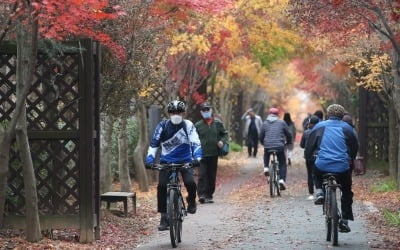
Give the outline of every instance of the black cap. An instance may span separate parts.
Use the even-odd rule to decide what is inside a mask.
[[[320,120],[318,116],[314,115],[313,114],[310,118],[309,123],[312,124],[317,124]]]
[[[212,107],[209,103],[205,102],[206,103],[201,104],[200,108],[211,108]]]

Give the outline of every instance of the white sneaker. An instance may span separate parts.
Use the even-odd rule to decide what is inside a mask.
[[[286,188],[285,183],[283,179],[280,179],[279,182],[280,190],[285,190]]]
[[[265,176],[269,176],[269,167],[264,167],[264,174]]]
[[[307,200],[314,200],[314,196],[312,195],[311,195],[307,197]]]

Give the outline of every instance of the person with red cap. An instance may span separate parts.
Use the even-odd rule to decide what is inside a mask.
[[[269,114],[264,122],[261,130],[259,139],[264,146],[264,171],[265,175],[269,175],[269,165],[271,150],[277,150],[277,159],[279,163],[280,175],[279,185],[281,190],[286,190],[286,184],[285,186],[287,167],[286,158],[284,149],[286,144],[292,143],[292,138],[291,134],[287,125],[283,120],[279,119],[279,109],[273,107],[269,109]]]

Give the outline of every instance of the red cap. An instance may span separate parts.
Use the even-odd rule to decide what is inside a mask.
[[[269,109],[269,114],[273,114],[277,115],[279,113],[279,109],[277,108],[273,108],[275,107]]]

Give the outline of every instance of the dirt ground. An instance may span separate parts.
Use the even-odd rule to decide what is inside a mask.
[[[182,243],[178,245],[178,249],[328,249],[332,248],[324,237],[325,232],[321,206],[314,205],[307,197],[306,172],[302,156],[303,150],[296,146],[292,166],[288,167],[287,190],[283,191],[281,197],[270,198],[266,178],[262,172],[262,150],[256,158],[249,158],[243,153],[232,153],[224,159],[220,160],[214,204],[198,204],[197,214],[188,214],[183,224],[183,234]],[[150,192],[143,193],[137,190],[137,216],[133,215],[131,207],[128,218],[123,217],[121,207],[116,207],[110,213],[102,208],[101,219],[101,239],[89,244],[77,243],[77,232],[60,229],[55,231],[52,238],[45,237],[40,243],[27,243],[18,232],[0,231],[0,249],[167,249],[171,248],[169,231],[158,232],[159,215],[156,211],[155,185],[152,185]],[[355,201],[354,205],[355,221],[349,223],[353,232],[339,235],[339,249],[400,249],[400,227],[386,225],[382,215],[382,209],[389,208],[399,212],[399,192],[373,194],[369,187],[382,179],[376,173],[353,177],[354,185]]]

